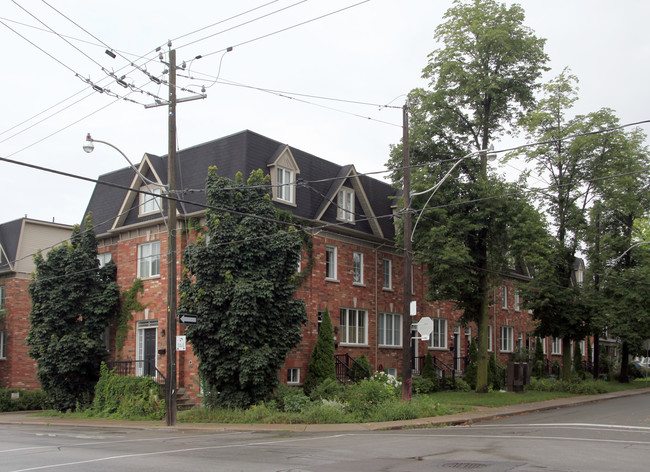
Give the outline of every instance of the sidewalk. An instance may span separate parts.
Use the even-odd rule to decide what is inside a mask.
[[[70,418],[34,416],[29,412],[18,412],[0,413],[0,425],[8,424],[21,425],[59,426],[103,428],[155,429],[159,430],[220,432],[225,431],[248,431],[267,432],[278,431],[301,432],[339,432],[362,431],[393,430],[397,429],[468,424],[505,417],[573,406],[636,395],[650,394],[650,387],[605,394],[582,396],[492,408],[482,408],[477,410],[442,416],[390,422],[343,424],[235,424],[213,423],[178,423],[174,427],[166,426],[165,421],[137,421],[102,419]]]

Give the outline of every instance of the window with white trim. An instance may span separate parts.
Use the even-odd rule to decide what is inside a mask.
[[[326,246],[326,279],[333,280],[337,280],[337,246]]]
[[[513,327],[507,326],[501,326],[500,329],[500,352],[513,352],[513,342],[514,332]]]
[[[542,348],[543,354],[547,354],[546,340],[545,336],[544,338],[541,338]]]
[[[0,330],[0,359],[6,359],[6,331],[2,330],[1,332]]]
[[[277,199],[279,200],[291,203],[295,203],[295,183],[294,172],[293,170],[281,167],[277,167],[277,193],[276,191]]]
[[[300,368],[287,368],[287,384],[299,384],[300,382]]]
[[[402,314],[386,313],[379,313],[379,346],[401,347],[402,343],[401,329],[402,325]]]
[[[143,243],[138,246],[138,278],[148,278],[155,277],[160,275],[160,240],[150,241],[152,242]]]
[[[507,309],[508,308],[507,293],[507,286],[502,284],[501,289],[502,307],[503,309]]]
[[[382,268],[383,266],[383,279],[382,288],[388,290],[392,289],[392,261],[389,259],[383,259]]]
[[[349,222],[349,223],[354,222],[354,203],[355,199],[354,190],[344,187],[339,190],[337,206],[338,206],[337,219],[342,221]]]
[[[363,253],[359,252],[353,252],[353,283],[358,284],[364,284],[364,257]]]
[[[520,311],[520,298],[519,289],[517,288],[515,288],[514,297],[514,310],[516,311]]]
[[[112,258],[112,256],[110,252],[105,252],[103,253],[99,253],[97,257],[97,258],[99,262],[99,266],[100,268],[105,266],[105,265],[109,263]]]
[[[384,371],[385,373],[394,377],[397,377],[397,368],[385,368]]]
[[[367,311],[357,309],[341,308],[340,313],[340,329],[341,343],[346,344],[367,345]]]
[[[488,351],[491,352],[493,351],[493,330],[492,325],[488,325]]]
[[[552,337],[552,345],[551,354],[554,355],[561,355],[562,353],[562,342],[561,338],[557,337]]]
[[[436,349],[447,349],[447,320],[440,318],[432,318],[433,322],[433,329],[428,342],[428,347]]]
[[[148,187],[142,187],[140,190],[143,192],[149,192],[147,193],[140,193],[140,207],[139,214],[142,215],[149,214],[155,212],[161,211],[162,207],[161,191],[161,187],[156,185],[152,185]]]

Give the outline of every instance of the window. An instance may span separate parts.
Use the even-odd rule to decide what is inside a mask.
[[[519,289],[516,288],[514,294],[514,307],[515,311],[520,311],[520,300]]]
[[[513,335],[514,337],[513,327],[505,326],[500,327],[500,350],[503,352],[513,352]]]
[[[0,331],[0,359],[6,359],[6,331],[2,330],[4,331]]]
[[[6,306],[6,287],[4,286],[0,286],[0,310],[4,310]]]
[[[326,279],[337,280],[337,248],[334,246],[326,246]]]
[[[353,252],[353,282],[356,284],[364,284],[364,274],[363,259],[364,261],[363,253],[357,252]]]
[[[430,337],[428,346],[431,348],[443,349],[447,349],[447,320],[439,318],[433,318],[433,329]]]
[[[385,373],[394,377],[397,378],[397,369],[395,368],[385,368]]]
[[[338,194],[338,208],[337,219],[347,222],[354,222],[354,190],[347,188],[342,188]]]
[[[152,241],[152,242],[140,244],[138,247],[138,277],[143,278],[148,278],[158,276],[160,275],[160,241]]]
[[[292,170],[278,166],[277,171],[277,199],[287,202],[294,203],[294,190],[295,186],[294,177],[294,173]]]
[[[105,266],[112,258],[111,253],[109,252],[105,252],[103,253],[99,253],[97,258],[98,258],[100,268]]]
[[[491,352],[493,351],[493,330],[492,325],[488,325],[488,351]]]
[[[288,368],[287,371],[287,384],[299,384],[300,382],[300,368]]]
[[[401,336],[402,316],[398,314],[384,313],[379,313],[379,345],[384,346],[388,346],[401,347]]]
[[[554,355],[561,355],[562,353],[562,345],[561,338],[557,337],[553,337],[552,340],[552,345],[551,354]]]
[[[392,261],[389,259],[383,259],[383,288],[388,290],[392,289]]]
[[[507,297],[507,287],[506,285],[502,285],[501,287],[502,307],[503,309],[507,309],[508,308]]]
[[[162,209],[161,196],[161,186],[152,186],[146,187],[142,187],[141,191],[149,193],[140,193],[140,209],[139,214],[142,215],[151,213],[159,211]],[[156,194],[152,195],[149,194]]]
[[[340,327],[341,343],[346,344],[367,344],[367,312],[364,310],[350,309],[342,308],[340,312],[341,316],[340,323]]]
[[[523,341],[523,332],[520,332],[518,336],[517,347],[517,349],[522,349],[524,348]]]

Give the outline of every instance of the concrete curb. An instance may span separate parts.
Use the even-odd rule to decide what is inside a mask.
[[[179,423],[175,426],[166,426],[165,422],[149,421],[137,421],[102,419],[43,417],[30,416],[30,412],[18,412],[0,413],[0,425],[28,425],[50,427],[114,428],[148,430],[220,432],[230,431],[243,432],[343,432],[393,430],[469,424],[500,418],[574,406],[637,395],[650,394],[650,387],[611,393],[564,398],[532,403],[527,403],[465,412],[441,416],[389,422],[342,424],[236,424],[214,423]]]

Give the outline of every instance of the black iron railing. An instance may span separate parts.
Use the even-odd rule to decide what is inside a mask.
[[[108,369],[117,375],[126,376],[151,376],[161,389],[161,394],[164,394],[165,390],[165,384],[166,380],[161,371],[156,368],[154,361],[134,360],[129,360],[125,361],[110,361],[106,362]]]
[[[340,382],[351,381],[356,381],[370,377],[370,372],[367,368],[360,364],[348,354],[335,355],[336,376]]]

